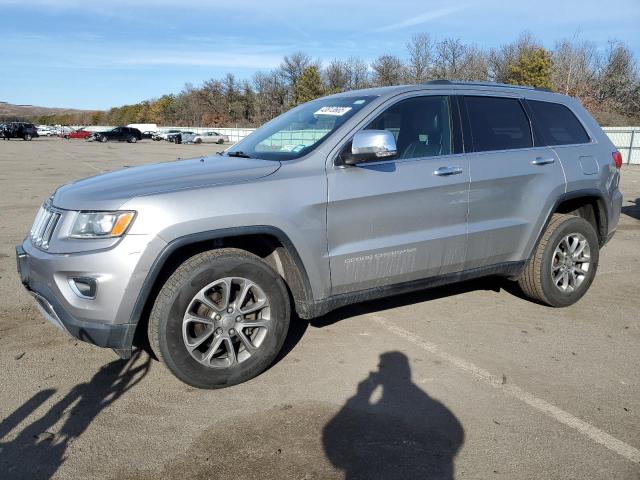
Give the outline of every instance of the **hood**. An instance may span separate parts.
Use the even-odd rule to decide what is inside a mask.
[[[73,210],[116,210],[132,197],[155,194],[177,190],[218,185],[251,180],[267,176],[277,171],[281,164],[276,161],[231,157],[215,155],[215,156],[147,165],[129,168],[80,180],[63,186],[56,191],[53,200],[53,205],[59,208]]]

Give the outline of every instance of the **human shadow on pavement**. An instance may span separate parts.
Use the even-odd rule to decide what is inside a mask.
[[[359,479],[440,479],[445,480],[454,478],[454,458],[465,440],[463,427],[452,412],[440,402],[432,398],[412,382],[408,359],[402,352],[386,352],[380,356],[379,369],[371,374],[358,385],[356,393],[326,425],[323,430],[323,444],[326,456],[334,466],[344,471],[346,480]],[[379,389],[381,398],[376,400]]]
[[[129,360],[117,360],[103,366],[90,381],[77,385],[55,404],[51,406],[45,414],[24,427],[13,439],[7,441],[6,437],[56,393],[55,389],[46,389],[36,394],[0,423],[0,477],[4,479],[50,479],[64,462],[66,451],[70,443],[80,437],[99,413],[112,404],[144,378],[150,369],[150,359],[138,349]]]

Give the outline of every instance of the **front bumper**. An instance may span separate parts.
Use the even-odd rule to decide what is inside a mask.
[[[81,254],[53,254],[37,249],[27,238],[23,244],[16,247],[16,259],[21,281],[34,298],[40,312],[47,321],[76,338],[95,345],[114,349],[122,356],[127,356],[131,350],[137,322],[133,323],[131,313],[149,266],[145,254],[155,258],[153,254],[155,242],[149,242],[146,236],[128,236],[113,249]],[[69,279],[75,276],[95,278],[98,286],[95,298],[81,298],[70,284]]]

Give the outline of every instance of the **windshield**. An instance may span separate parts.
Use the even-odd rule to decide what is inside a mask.
[[[333,132],[372,100],[375,96],[350,96],[348,97],[324,98],[304,104],[283,114],[264,126],[258,129],[246,138],[228,150],[227,155],[236,156],[277,160],[289,160],[298,158],[309,153],[319,145]]]

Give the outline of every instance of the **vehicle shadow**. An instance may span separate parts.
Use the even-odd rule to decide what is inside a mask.
[[[82,435],[99,413],[112,404],[144,378],[150,369],[151,358],[137,350],[129,360],[116,360],[102,367],[90,381],[77,385],[62,398],[50,407],[46,413],[26,426],[10,441],[5,438],[57,392],[53,389],[46,389],[39,392],[12,413],[0,423],[0,470],[2,478],[13,479],[48,479],[52,477],[65,460],[65,454],[69,444]]]
[[[394,351],[381,354],[378,369],[358,384],[356,393],[323,428],[322,437],[325,455],[333,465],[345,472],[345,479],[453,479],[455,457],[464,441],[464,429],[454,414],[440,402],[431,397],[412,382],[408,358],[402,353]]]
[[[637,220],[640,220],[640,198],[636,198],[635,200],[629,200],[627,201],[633,205],[626,205],[622,207],[621,212],[626,215]]]
[[[442,286],[404,294],[392,296],[339,308],[323,316],[310,320],[309,324],[316,329],[331,325],[347,318],[410,305],[481,290],[498,292],[504,290],[510,294],[522,299],[526,299],[516,282],[500,277],[486,277]]]

